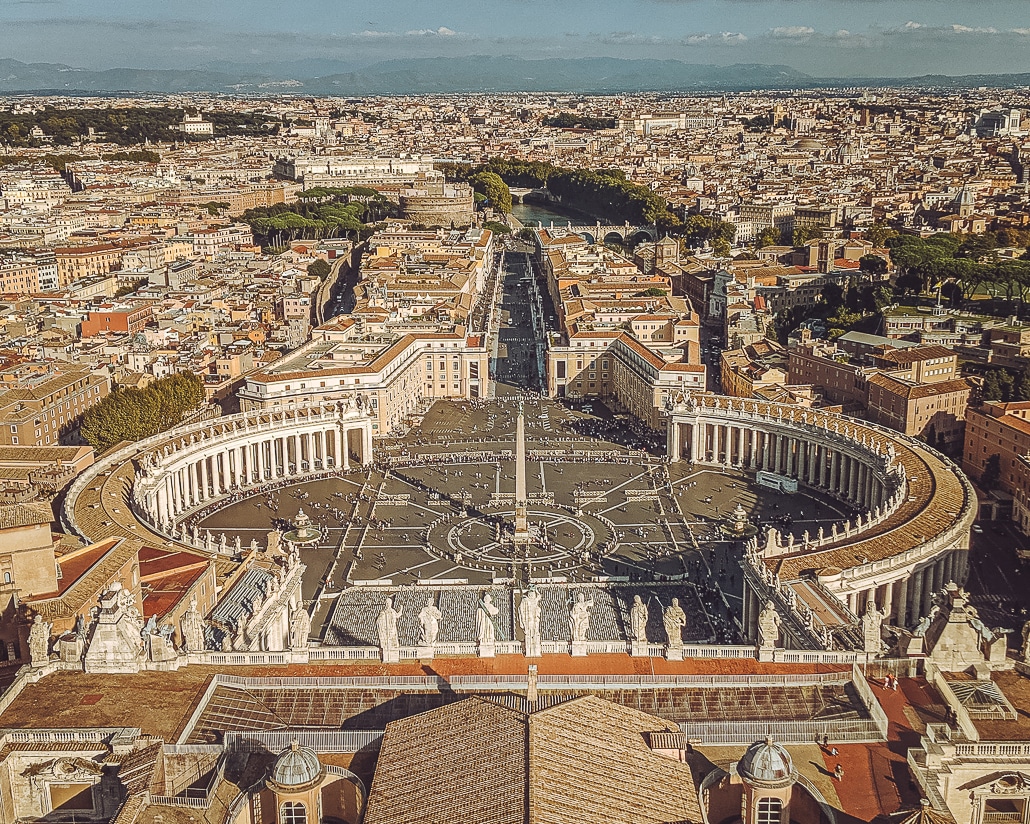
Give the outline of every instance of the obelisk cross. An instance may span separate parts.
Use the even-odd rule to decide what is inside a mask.
[[[529,534],[527,510],[527,482],[524,409],[521,400],[517,420],[515,508],[515,526],[514,539],[516,544],[529,543]]]

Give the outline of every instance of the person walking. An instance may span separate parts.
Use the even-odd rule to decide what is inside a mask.
[[[834,772],[834,777],[838,782],[842,782],[844,775],[844,769],[841,763],[837,763]]]

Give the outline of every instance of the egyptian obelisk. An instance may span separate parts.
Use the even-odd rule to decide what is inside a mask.
[[[517,420],[515,510],[515,523],[514,540],[516,544],[524,544],[529,542],[529,534],[527,512],[527,497],[525,428],[524,411],[522,403],[520,402]]]

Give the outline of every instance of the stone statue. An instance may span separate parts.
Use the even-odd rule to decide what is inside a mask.
[[[34,619],[28,637],[31,667],[36,668],[44,666],[49,662],[49,647],[50,637],[53,625],[44,621],[42,616],[37,614]]]
[[[495,632],[494,617],[499,614],[499,609],[492,602],[492,596],[486,592],[479,604],[476,615],[477,638],[480,645],[493,645],[495,641]]]
[[[382,650],[384,662],[398,660],[399,654],[399,644],[397,622],[404,608],[394,609],[393,598],[388,597],[384,606],[377,617],[376,624],[379,640],[379,644]]]
[[[1024,663],[1030,663],[1030,619],[1024,625],[1022,629],[1021,657]]]
[[[295,650],[305,650],[308,646],[311,623],[309,614],[301,605],[293,611],[290,621],[290,649]]]
[[[870,598],[866,604],[866,608],[861,620],[863,636],[863,650],[867,653],[880,653],[882,644],[881,633],[882,624],[887,612],[879,610],[874,601]]]
[[[932,619],[928,616],[923,616],[918,622],[913,632],[914,637],[924,637],[928,629]]]
[[[630,624],[632,640],[639,642],[646,643],[646,627],[648,619],[648,611],[647,607],[643,602],[640,595],[635,595],[633,604],[630,610]]]
[[[422,646],[431,647],[436,643],[439,632],[439,623],[442,618],[442,612],[438,609],[434,603],[430,602],[419,612],[418,617],[421,627],[421,637],[420,642]]]
[[[779,639],[781,620],[773,602],[769,599],[758,617],[758,627],[761,647],[765,649],[772,649],[776,647]]]
[[[519,624],[525,634],[525,657],[539,657],[541,653],[540,618],[541,609],[540,605],[541,597],[536,588],[532,588],[522,596],[518,611]]]
[[[669,648],[681,648],[683,644],[682,637],[682,631],[686,624],[686,616],[679,604],[678,598],[673,598],[669,607],[666,608],[663,614],[663,621],[668,641]]]
[[[584,594],[581,591],[577,596],[571,611],[570,618],[571,637],[573,642],[585,642],[590,623],[591,615],[590,611],[593,605],[593,600],[587,601]]]

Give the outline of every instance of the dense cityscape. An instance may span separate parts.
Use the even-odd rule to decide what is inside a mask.
[[[322,98],[275,94],[7,94],[0,114],[0,822],[315,824],[602,822],[750,823],[1030,822],[1030,111],[1025,88],[939,86],[689,93],[514,93]]]

